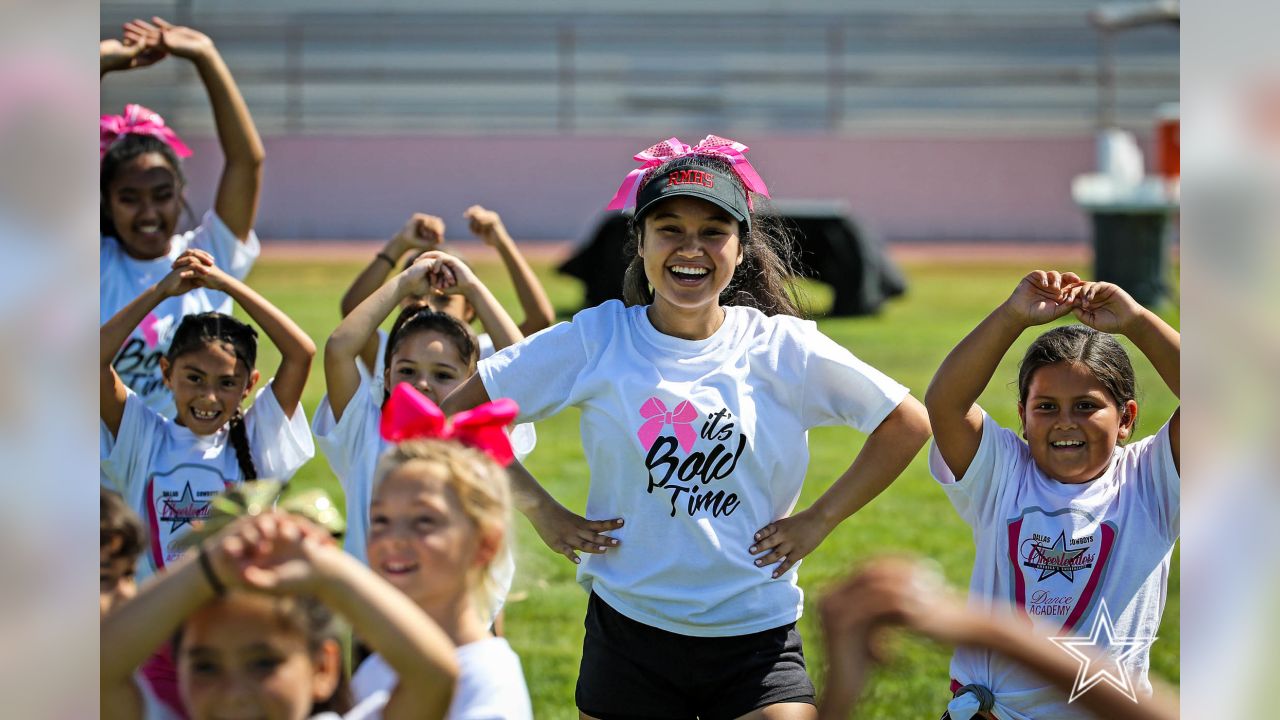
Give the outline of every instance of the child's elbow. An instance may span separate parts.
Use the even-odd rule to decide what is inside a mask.
[[[918,450],[927,442],[931,435],[931,427],[929,414],[924,406],[914,396],[908,395],[899,405],[895,411],[897,430],[904,445],[908,445]]]

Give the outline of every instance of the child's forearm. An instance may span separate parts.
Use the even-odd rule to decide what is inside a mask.
[[[1026,327],[1014,318],[1002,304],[990,314],[949,353],[935,374],[926,392],[925,403],[931,418],[965,416],[989,383],[1002,359]]]
[[[281,354],[282,362],[303,368],[304,372],[308,369],[316,352],[315,343],[290,317],[246,284],[227,275],[226,292],[262,329]]]
[[[493,296],[486,286],[478,283],[466,291],[466,297],[475,309],[483,327],[491,337],[495,350],[500,350],[521,341],[524,336],[506,311]]]
[[[327,364],[330,356],[354,363],[365,342],[388,316],[407,293],[406,289],[402,287],[403,279],[401,275],[381,285],[347,315],[329,337],[325,349]]]
[[[1180,334],[1158,316],[1149,310],[1144,309],[1131,327],[1126,329],[1124,334],[1148,359],[1175,396],[1180,396]]]
[[[516,291],[525,318],[519,326],[522,334],[527,336],[552,325],[555,321],[554,309],[542,285],[511,237],[503,227],[499,227],[497,234],[497,248]]]
[[[109,367],[130,335],[166,297],[156,284],[144,290],[141,294],[110,318],[100,329],[100,366]]]
[[[930,432],[928,416],[921,404],[909,394],[881,423],[868,437],[862,449],[848,469],[815,501],[810,510],[822,523],[828,533],[840,523],[863,507],[885,490],[906,468],[928,439]]]
[[[967,624],[972,633],[967,645],[985,648],[1005,656],[1045,679],[1066,694],[1074,688],[1080,668],[1080,662],[1045,638],[1033,635],[1015,626],[980,615]],[[1169,720],[1178,717],[1176,705],[1163,696],[1153,696],[1136,703],[1127,695],[1110,684],[1103,682],[1095,685],[1078,697],[1075,702],[1098,717],[1120,720]],[[1095,662],[1111,662],[1102,657]]]
[[[133,673],[154,651],[170,641],[175,631],[188,615],[216,596],[194,554],[170,565],[141,587],[136,597],[116,608],[102,619],[100,630],[100,677],[104,687],[129,682]]]
[[[396,269],[400,259],[407,250],[396,238],[392,238],[358,275],[344,294],[340,302],[341,315],[345,317],[374,292],[385,283],[389,274]]]
[[[395,690],[398,704],[415,706],[423,717],[443,717],[448,708],[458,673],[455,645],[439,626],[407,596],[358,561],[335,547],[322,555],[325,581],[317,591],[320,599],[350,623],[355,635],[365,641],[384,658],[402,680]]]
[[[215,211],[231,231],[243,241],[247,238],[255,221],[261,183],[261,170],[265,157],[265,149],[246,104],[229,70],[214,46],[209,51],[194,61],[209,98],[225,163],[215,202]]]

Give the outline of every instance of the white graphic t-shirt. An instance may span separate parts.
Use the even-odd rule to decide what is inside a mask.
[[[1180,530],[1179,477],[1172,455],[1167,424],[1153,436],[1116,448],[1110,468],[1098,479],[1080,484],[1061,483],[1046,476],[1035,463],[1026,442],[985,414],[980,446],[964,477],[956,481],[933,442],[930,448],[930,469],[963,519],[973,527],[977,552],[970,585],[970,604],[986,608],[992,599],[1006,604],[1044,636],[1089,636],[1104,600],[1118,638],[1155,638],[1165,603],[1171,553]],[[1079,710],[1068,706],[1066,695],[996,655],[972,648],[958,648],[951,663],[952,678],[962,684],[978,683],[995,691],[999,717],[1047,720],[1079,718]],[[1122,663],[1140,692],[1149,693],[1149,644]]]
[[[819,425],[845,425],[871,433],[909,391],[822,334],[814,323],[787,316],[769,317],[753,309],[727,306],[724,324],[706,340],[686,340],[663,334],[650,324],[645,307],[610,301],[534,335],[480,363],[479,374],[491,398],[510,397],[520,405],[519,422],[547,418],[572,405],[581,408],[581,435],[592,477],[585,514],[590,519],[624,518],[624,526],[611,533],[621,544],[603,554],[586,554],[578,570],[578,581],[628,618],[672,632],[703,637],[742,635],[783,626],[799,619],[803,604],[794,569],[772,580],[773,567],[756,567],[750,549],[755,531],[793,511],[808,465],[807,430]]]
[[[345,409],[341,421],[336,421],[326,393],[315,413],[313,428],[317,442],[344,491],[347,528],[344,538],[344,550],[366,564],[369,515],[373,492],[373,481],[378,458],[390,445],[381,438],[379,430],[384,390],[381,376],[362,376],[360,385]],[[491,617],[495,617],[504,603],[514,577],[515,565],[509,542],[491,565],[490,575],[495,594],[490,600]],[[516,457],[523,460],[529,449],[517,443],[513,432],[512,443]]]
[[[195,231],[173,236],[169,255],[151,260],[140,260],[130,257],[116,238],[103,236],[100,240],[100,325],[105,323],[118,312],[170,272],[173,261],[187,249],[200,249],[209,252],[220,269],[241,280],[247,276],[260,252],[258,237],[251,231],[246,242],[241,242],[213,211],[208,211]],[[179,297],[168,298],[158,305],[132,333],[117,355],[113,365],[124,383],[142,398],[148,407],[171,418],[175,415],[171,395],[163,384],[159,360],[168,350],[174,332],[185,315],[214,311],[231,314],[232,299],[224,293],[198,288]]]
[[[198,435],[146,407],[138,395],[129,390],[121,423],[112,451],[102,463],[103,474],[147,525],[149,545],[137,567],[140,582],[184,552],[173,544],[191,529],[191,523],[209,515],[211,497],[244,480],[227,427],[210,436]],[[258,477],[287,480],[314,455],[314,445],[301,405],[287,418],[268,382],[244,414],[248,443]]]
[[[505,639],[493,637],[463,645],[457,648],[459,675],[457,685],[445,720],[527,720],[532,718],[531,705],[519,658]],[[384,705],[399,681],[398,676],[380,655],[375,653],[367,658],[352,675],[351,688],[356,701],[362,705],[378,699]]]

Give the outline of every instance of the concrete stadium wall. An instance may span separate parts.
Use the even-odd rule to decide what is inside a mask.
[[[648,137],[543,136],[527,137],[300,137],[268,137],[264,187],[257,231],[264,238],[360,239],[390,236],[414,210],[442,215],[456,239],[467,235],[461,213],[475,202],[499,211],[514,237],[532,239],[577,239],[591,228],[626,172],[636,166],[630,157],[655,139]],[[1093,137],[951,138],[835,138],[786,136],[738,137],[752,146],[750,156],[777,199],[842,200],[858,219],[889,240],[1083,240],[1090,236],[1087,220],[1069,198],[1072,176],[1094,169]],[[191,139],[196,155],[187,161],[191,205],[198,210],[210,205],[222,161],[214,139]]]

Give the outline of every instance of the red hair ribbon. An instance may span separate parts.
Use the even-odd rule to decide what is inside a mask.
[[[515,458],[505,427],[518,415],[518,406],[513,400],[502,398],[456,414],[448,419],[435,403],[407,383],[402,382],[395,387],[383,409],[380,424],[380,433],[383,439],[395,443],[416,439],[433,439],[452,440],[483,451],[501,465],[506,466]]]
[[[752,208],[751,193],[758,193],[769,198],[768,188],[745,156],[750,147],[741,143],[714,135],[709,135],[692,148],[675,137],[657,143],[633,157],[642,164],[627,175],[606,209],[611,210],[624,210],[635,207],[637,192],[645,175],[669,160],[686,155],[716,156],[728,162],[748,191],[748,208]]]
[[[117,141],[126,135],[133,134],[153,136],[169,145],[179,157],[189,157],[193,153],[171,128],[167,127],[164,120],[158,113],[138,104],[127,104],[123,115],[104,115],[100,117],[100,160]]]

